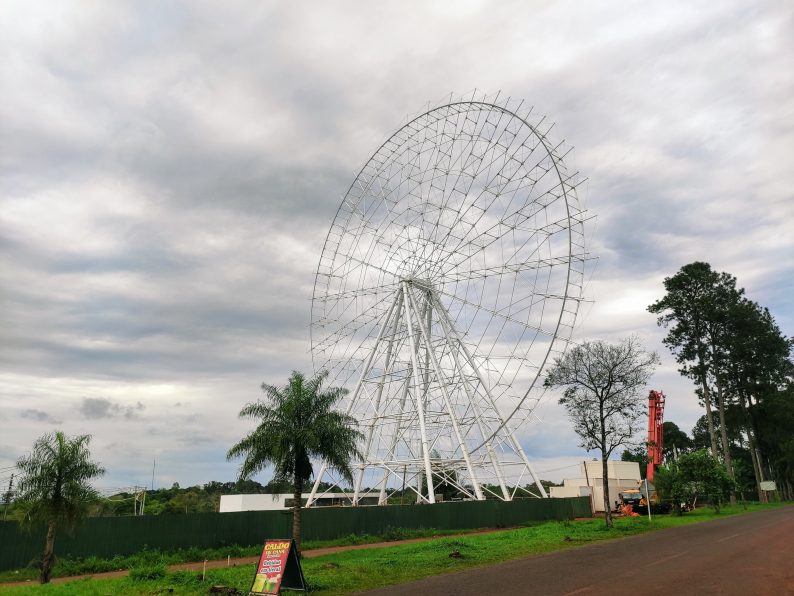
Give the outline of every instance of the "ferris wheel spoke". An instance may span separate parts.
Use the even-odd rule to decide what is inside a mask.
[[[510,159],[514,159],[516,154],[522,149],[529,149],[529,153],[521,163],[522,168],[534,153],[538,145],[534,147],[529,147],[525,145],[526,139],[515,148],[509,159],[503,160],[502,166],[487,182],[483,184],[483,189],[475,200],[469,202],[468,207],[464,210],[459,212],[458,215],[461,219],[472,209],[479,199],[487,190],[491,188],[494,180],[500,176],[505,166],[509,163]],[[482,212],[479,218],[470,227],[470,229],[474,228],[476,223],[493,204],[499,196],[499,192],[493,192],[493,199]],[[533,186],[540,179],[531,181]],[[504,184],[509,183],[511,179],[509,177]],[[448,232],[446,240],[451,235]],[[488,167],[493,164],[489,162]]]
[[[528,322],[517,320],[510,316],[469,301],[454,294],[445,291],[441,289],[436,288],[437,293],[445,296],[454,301],[487,313],[491,315],[522,326],[523,327],[534,330],[550,337],[554,337],[554,332],[526,323]]]
[[[498,276],[510,275],[532,270],[551,268],[559,266],[567,266],[570,261],[570,256],[541,259],[508,265],[498,266],[487,268],[469,270],[461,273],[451,273],[437,278],[446,282],[455,282],[472,280]]]
[[[547,209],[549,205],[560,198],[552,193],[555,187],[549,190],[529,204],[520,207],[508,215],[503,217],[490,227],[480,231],[479,235],[469,238],[471,231],[476,229],[476,222],[470,226],[466,233],[458,239],[458,244],[447,250],[448,258],[441,261],[440,265],[445,265],[450,257],[455,256],[463,257],[461,262],[467,261],[474,254],[483,250],[516,229],[522,229],[519,225],[510,223],[508,219],[519,217],[526,221]],[[555,198],[551,201],[547,202],[540,201],[543,197],[551,194]],[[526,207],[530,207],[534,210],[528,214],[522,213]],[[473,252],[465,250],[476,244],[478,249]],[[490,237],[489,242],[483,243],[481,237]],[[539,179],[532,182],[531,186],[535,186]],[[532,232],[532,228],[522,230]],[[545,171],[544,175],[548,173],[550,169]],[[543,231],[541,227],[539,232]]]
[[[462,497],[514,499],[521,483],[537,478],[513,431],[526,420],[544,392],[538,381],[547,360],[561,353],[572,332],[589,260],[584,241],[585,212],[578,205],[575,176],[565,173],[566,150],[550,141],[551,123],[514,99],[474,94],[423,109],[380,145],[349,187],[326,238],[315,281],[312,303],[312,356],[315,366],[331,369],[332,382],[355,389],[344,404],[364,427],[363,456],[354,477],[353,502],[357,505],[362,495],[377,494],[380,504],[396,491],[412,490],[419,501],[434,502],[436,483],[458,488]]]
[[[559,233],[571,233],[570,227],[571,218],[567,217],[539,227],[525,228],[516,227],[512,230],[519,230],[530,234],[522,243],[517,245],[509,256],[503,257],[503,260],[507,266],[516,261],[522,262],[526,261],[536,253],[539,247],[547,242],[549,238]],[[566,258],[566,262],[570,263],[570,261],[578,257],[583,258],[584,254],[573,253],[570,246]],[[531,241],[535,241],[536,246],[529,255],[521,254]],[[492,243],[483,246],[478,250],[483,251],[488,249]],[[454,264],[455,268],[472,257],[469,257],[463,261]],[[568,226],[562,225],[564,221]]]

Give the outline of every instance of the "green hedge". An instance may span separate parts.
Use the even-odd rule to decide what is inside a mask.
[[[133,554],[145,548],[171,550],[190,548],[216,548],[234,544],[246,546],[262,543],[265,538],[289,537],[291,533],[291,511],[259,511],[252,512],[88,518],[71,535],[62,531],[56,538],[55,547],[56,555],[78,558],[93,556],[104,558]],[[302,513],[302,535],[304,540],[329,540],[352,534],[381,534],[391,528],[408,528],[464,529],[513,526],[532,521],[591,516],[588,497],[561,499],[519,499],[509,502],[496,500],[441,503],[433,505],[399,505],[376,507],[337,507],[304,509]],[[42,526],[26,532],[15,522],[0,522],[0,570],[22,568],[38,560],[44,543],[45,531]]]

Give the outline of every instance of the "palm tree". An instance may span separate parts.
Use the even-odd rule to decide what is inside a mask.
[[[70,531],[87,514],[90,507],[99,497],[98,493],[89,485],[89,481],[104,474],[104,469],[90,459],[89,445],[91,438],[88,434],[70,438],[60,431],[42,436],[35,442],[31,453],[27,456],[20,458],[16,464],[21,473],[19,487],[19,499],[26,508],[25,523],[30,524],[38,522],[47,524],[47,532],[42,561],[40,579],[41,584],[49,582],[54,560],[54,543],[57,530],[63,527]]]
[[[287,481],[293,484],[293,521],[292,536],[300,550],[301,532],[301,500],[304,484],[309,481],[313,473],[311,459],[320,460],[352,483],[351,460],[361,457],[356,444],[364,436],[355,428],[357,421],[352,417],[332,409],[334,405],[347,391],[341,388],[322,388],[328,372],[322,372],[308,380],[296,370],[290,377],[286,386],[280,388],[263,383],[261,387],[268,399],[249,403],[241,410],[239,417],[259,420],[258,426],[228,451],[227,460],[244,456],[239,472],[239,480],[247,479],[270,465],[274,466],[274,478],[279,481]]]

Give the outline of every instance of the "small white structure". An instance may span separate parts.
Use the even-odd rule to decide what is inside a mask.
[[[289,494],[253,494],[221,495],[219,512],[226,512],[283,510],[291,507],[293,495]],[[342,492],[327,492],[314,499],[313,506],[343,506],[351,504],[352,498],[350,494]],[[365,505],[377,504],[377,496],[374,500],[360,499],[360,504]],[[302,499],[304,503],[310,498],[310,493],[302,493]]]
[[[560,498],[584,496],[590,496],[593,512],[604,512],[603,498],[604,494],[602,467],[602,460],[583,461],[580,467],[581,478],[565,479],[562,487],[550,487],[550,494],[551,498]],[[613,504],[619,500],[619,493],[625,490],[637,488],[641,481],[640,469],[638,462],[629,462],[608,460],[609,503]]]

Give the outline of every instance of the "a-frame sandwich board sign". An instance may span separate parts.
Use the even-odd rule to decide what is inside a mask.
[[[267,539],[265,543],[258,565],[255,577],[248,595],[275,595],[280,594],[282,590],[289,590],[306,591],[306,583],[302,571],[296,545],[293,539]]]

